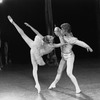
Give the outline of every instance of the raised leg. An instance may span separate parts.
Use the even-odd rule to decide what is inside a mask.
[[[12,16],[8,16],[8,20],[12,23],[18,32],[24,40],[26,42],[31,49],[33,41],[33,40],[29,38],[19,26],[15,23],[11,17]]]

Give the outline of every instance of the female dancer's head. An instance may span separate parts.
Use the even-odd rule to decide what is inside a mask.
[[[45,35],[47,36],[44,36],[43,40],[44,42],[50,44],[48,43],[53,43],[54,37],[50,35]]]

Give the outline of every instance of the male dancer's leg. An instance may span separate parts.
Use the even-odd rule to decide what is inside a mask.
[[[73,74],[73,69],[74,59],[74,55],[70,55],[72,56],[68,58],[67,61],[67,69],[66,70],[67,74],[71,80],[74,85],[76,89],[76,93],[80,93],[81,91],[76,78]]]
[[[41,90],[41,89],[38,78],[38,72],[37,74],[38,69],[38,65],[37,64],[33,53],[31,52],[30,51],[31,61],[33,68],[33,75],[35,82],[35,87],[38,91],[39,94]]]
[[[59,65],[56,77],[55,78],[55,79],[49,87],[49,89],[55,88],[56,86],[56,85],[60,79],[63,71],[66,67],[65,64],[65,60],[62,58]]]

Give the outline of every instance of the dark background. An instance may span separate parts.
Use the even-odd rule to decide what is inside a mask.
[[[30,63],[30,55],[29,48],[27,45],[18,33],[14,27],[7,19],[7,15],[11,15],[11,16],[14,20],[25,32],[30,38],[34,39],[35,34],[28,28],[24,25],[24,22],[27,22],[35,28],[42,34],[44,35],[48,34],[46,32],[45,13],[45,1],[43,0],[3,0],[5,1],[1,4],[0,5],[0,29],[2,36],[2,40],[3,42],[7,41],[8,42],[9,50],[9,54],[12,61],[12,62],[17,63]],[[76,55],[76,59],[96,59],[100,57],[100,41],[99,22],[100,18],[99,17],[99,0],[52,0],[53,20],[54,24],[58,25],[59,27],[62,23],[67,22],[71,24],[72,28],[73,35],[79,39],[85,42],[93,48],[94,52],[92,53],[87,53],[86,49],[76,46],[74,46],[73,50]],[[60,49],[56,49],[56,53],[59,60],[60,58]],[[55,42],[57,43],[59,42],[58,38],[55,38]]]

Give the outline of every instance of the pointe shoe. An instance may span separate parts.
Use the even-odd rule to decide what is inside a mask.
[[[36,90],[37,88],[37,90],[39,94],[41,90],[40,85],[35,85]]]
[[[81,90],[76,90],[76,94],[82,93],[81,92]]]
[[[49,87],[48,89],[52,89],[57,87],[56,86],[53,82]]]
[[[8,19],[12,24],[13,20],[11,17],[12,16],[8,16]]]

